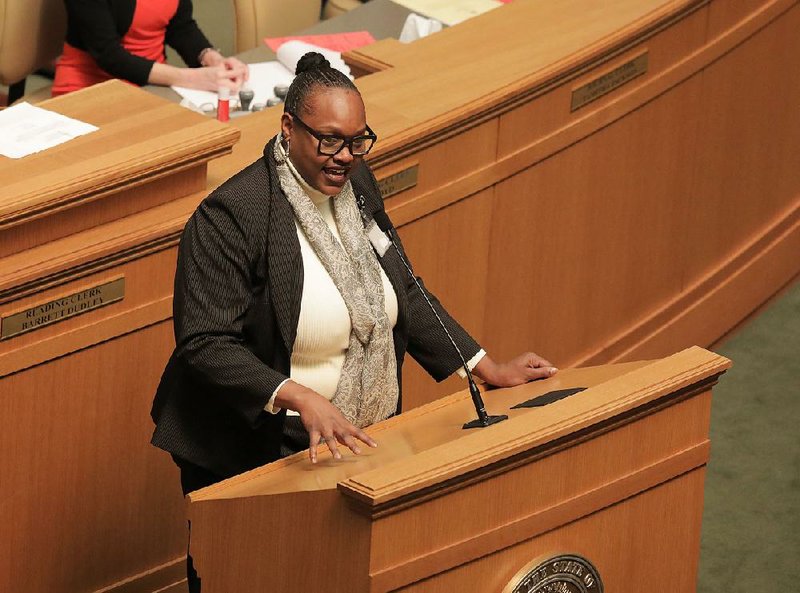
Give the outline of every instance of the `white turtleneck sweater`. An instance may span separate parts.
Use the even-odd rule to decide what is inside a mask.
[[[291,358],[290,379],[315,391],[330,400],[336,391],[351,333],[351,321],[343,298],[296,220],[295,220],[303,264],[304,279],[297,333]],[[332,197],[315,190],[306,182],[292,164],[288,158],[287,163],[292,174],[317,207],[323,219],[337,240],[341,243],[340,235],[334,218]],[[397,324],[398,306],[396,294],[383,268],[379,266],[383,285],[385,308],[392,329]],[[284,381],[274,392],[265,409],[269,412],[276,413],[281,409],[274,407],[274,400]],[[288,414],[297,414],[289,409]]]
[[[278,386],[265,407],[268,413],[276,413],[281,410],[273,405],[279,389],[290,379],[315,391],[330,400],[335,394],[349,341],[351,322],[345,303],[335,284],[313,249],[299,223],[295,220],[303,264],[304,279],[297,333],[291,358],[290,377]],[[341,240],[333,212],[332,197],[309,186],[287,157],[286,161],[292,174],[317,207],[322,217],[341,245]],[[379,265],[383,286],[386,311],[392,330],[397,323],[398,313],[397,296],[383,268]],[[466,363],[471,371],[486,353],[482,348]],[[457,374],[466,379],[463,369],[458,369]],[[293,410],[287,410],[287,415],[298,415]]]

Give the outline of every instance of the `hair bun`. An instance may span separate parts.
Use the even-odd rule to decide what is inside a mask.
[[[295,69],[295,74],[298,75],[304,72],[327,68],[331,68],[331,64],[323,55],[318,52],[308,52],[302,56],[298,62]]]

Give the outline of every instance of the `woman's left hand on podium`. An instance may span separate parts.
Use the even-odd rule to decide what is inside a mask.
[[[487,355],[474,367],[473,373],[487,383],[497,387],[510,387],[538,379],[547,378],[554,375],[558,370],[551,362],[532,352],[526,352],[504,363],[496,363]]]

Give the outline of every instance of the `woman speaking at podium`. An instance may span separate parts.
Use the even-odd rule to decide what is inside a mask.
[[[362,429],[397,413],[400,408],[400,371],[407,351],[438,381],[459,369],[462,362],[393,249],[380,249],[382,232],[374,227],[373,217],[384,205],[375,179],[363,160],[377,139],[367,123],[364,104],[352,80],[330,66],[322,55],[310,52],[301,59],[286,98],[280,133],[266,144],[263,156],[219,187],[203,201],[186,225],[179,248],[174,297],[175,350],[162,377],[153,406],[153,444],[171,453],[181,469],[184,492],[198,488],[307,448],[312,462],[316,462],[318,444],[325,443],[337,460],[345,448],[358,455],[362,447],[377,445]],[[503,364],[495,363],[433,297],[433,304],[477,377],[494,386],[511,386],[555,373],[551,363],[530,352]]]
[[[377,139],[367,123],[364,104],[354,83],[315,52],[301,58],[287,96],[279,134],[267,143],[262,157],[209,194],[189,220],[180,243],[174,293],[175,348],[157,391],[152,412],[156,426],[151,443],[171,453],[180,470],[184,493],[307,448],[312,462],[316,462],[318,445],[323,442],[337,460],[345,447],[355,453],[377,444],[361,429],[400,411],[400,375],[406,350],[437,380],[443,380],[459,368],[462,362],[394,250],[381,248],[381,231],[373,227],[375,213],[384,209],[377,183],[363,160]],[[511,386],[556,373],[550,362],[530,352],[497,365],[433,298],[435,308],[476,375],[493,386]],[[200,590],[189,558],[190,591]]]
[[[235,93],[248,74],[247,66],[235,58],[225,58],[214,48],[193,20],[192,0],[65,0],[68,20],[67,33],[62,56],[57,62],[52,93],[56,96],[84,88],[112,78],[118,78],[140,85],[174,85],[204,90],[216,91],[221,87],[228,87]],[[175,48],[189,68],[174,67],[165,63],[165,44]]]

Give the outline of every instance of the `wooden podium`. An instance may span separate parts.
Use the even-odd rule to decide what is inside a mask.
[[[695,591],[712,387],[731,361],[696,346],[661,360],[567,370],[552,379],[485,394],[490,413],[508,413],[510,420],[486,429],[464,431],[460,426],[475,414],[467,391],[451,395],[369,428],[380,448],[336,463],[328,454],[314,467],[302,453],[190,494],[191,550],[205,593],[321,591],[379,593],[392,591],[505,593],[516,592],[682,592]],[[514,405],[550,391],[586,386],[587,390],[540,408],[510,409]],[[560,554],[583,558],[596,570],[597,579],[576,560],[551,561]]]

